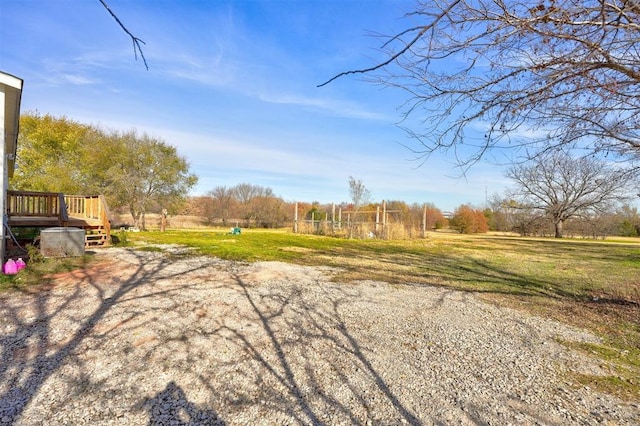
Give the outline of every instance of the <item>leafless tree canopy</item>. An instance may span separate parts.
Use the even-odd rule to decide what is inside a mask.
[[[505,174],[515,182],[515,190],[513,196],[517,202],[513,205],[523,209],[540,212],[555,224],[555,237],[562,237],[563,224],[565,220],[577,216],[588,216],[607,209],[614,205],[628,200],[629,190],[634,180],[632,173],[626,170],[614,168],[604,161],[591,157],[573,158],[562,151],[545,153],[529,164],[514,165]]]
[[[241,203],[247,203],[255,198],[264,197],[269,197],[274,196],[272,189],[267,187],[263,187],[259,185],[255,185],[247,183],[241,183],[232,188],[233,193]]]
[[[225,227],[230,223],[241,224],[247,227],[280,227],[286,218],[286,204],[282,198],[275,195],[271,188],[246,183],[242,183],[232,187],[218,186],[208,192],[208,196],[199,201],[200,207],[196,207],[200,214],[206,216],[211,223],[219,219]]]
[[[361,206],[370,202],[371,196],[371,192],[364,184],[361,179],[356,179],[350,175],[349,180],[349,192],[356,212]]]
[[[410,133],[421,142],[416,152],[426,157],[435,150],[452,150],[456,155],[460,165],[469,165],[481,158],[492,148],[510,147],[540,150],[575,147],[585,149],[589,152],[614,153],[628,159],[640,159],[640,4],[631,0],[545,0],[534,2],[515,0],[426,0],[418,2],[415,11],[407,15],[408,29],[386,39],[383,48],[388,54],[388,59],[370,68],[343,72],[330,80],[349,74],[366,74],[385,84],[401,88],[409,93],[404,124]],[[465,129],[481,129],[484,138],[465,139]],[[418,119],[420,124],[412,124],[412,119]]]

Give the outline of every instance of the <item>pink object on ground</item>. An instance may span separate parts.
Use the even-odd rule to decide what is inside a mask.
[[[22,258],[19,258],[15,261],[17,269],[18,272],[25,268],[26,266],[26,264]]]
[[[18,271],[16,263],[13,259],[10,259],[4,264],[3,271],[6,274],[12,275],[17,273]]]

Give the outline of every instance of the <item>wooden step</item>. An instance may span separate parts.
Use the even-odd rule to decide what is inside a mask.
[[[105,231],[103,227],[86,227],[85,230],[85,247],[100,247],[105,246],[109,244],[109,235]]]

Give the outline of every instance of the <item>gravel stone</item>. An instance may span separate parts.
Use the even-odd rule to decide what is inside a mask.
[[[569,373],[605,374],[599,361],[558,344],[556,339],[580,342],[599,342],[595,335],[560,323],[488,304],[472,293],[408,284],[401,286],[373,281],[349,283],[330,282],[335,270],[273,262],[243,263],[190,255],[182,249],[160,253],[113,248],[97,250],[98,262],[90,269],[56,275],[50,284],[20,292],[0,293],[0,425],[68,424],[73,425],[380,425],[485,424],[541,425],[640,424],[639,402],[627,403],[571,382]]]

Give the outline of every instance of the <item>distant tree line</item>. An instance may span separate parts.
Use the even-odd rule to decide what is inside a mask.
[[[293,227],[294,211],[297,203],[300,222],[337,222],[341,220],[344,225],[345,236],[349,235],[348,224],[374,224],[376,220],[376,210],[381,204],[369,202],[361,205],[356,209],[354,204],[350,202],[333,203],[307,202],[290,202],[276,196],[271,188],[246,183],[242,183],[231,187],[219,186],[208,192],[207,195],[190,197],[184,207],[182,214],[202,217],[206,225],[219,226],[239,226],[251,228],[272,228]],[[386,201],[386,208],[388,212],[386,220],[389,226],[402,227],[402,235],[409,237],[418,236],[425,217],[427,230],[447,228],[447,220],[439,209],[432,204],[411,204],[401,201]],[[313,232],[321,234],[330,234],[329,228],[317,226]],[[340,219],[339,215],[340,211],[344,212]]]
[[[489,205],[479,208],[467,204],[459,205],[448,219],[434,204],[407,203],[397,200],[385,201],[383,211],[380,203],[371,202],[370,192],[359,179],[349,177],[349,192],[353,200],[336,204],[288,202],[275,195],[272,189],[246,183],[230,187],[216,187],[205,196],[191,198],[186,211],[206,218],[207,223],[213,225],[276,228],[292,226],[294,209],[297,203],[299,223],[312,222],[308,227],[301,226],[304,232],[339,235],[351,238],[409,238],[421,236],[423,230],[429,231],[446,228],[466,234],[494,231],[516,233],[525,236],[576,236],[598,238],[611,235],[640,236],[640,213],[629,202],[634,198],[630,195],[635,185],[635,174],[628,170],[614,167],[603,160],[591,156],[575,158],[565,152],[550,152],[549,154],[511,167],[505,173],[515,184],[502,195],[495,195]],[[340,222],[338,229],[334,222]]]
[[[261,186],[248,183],[241,183],[232,187],[218,186],[211,190],[204,196],[191,197],[183,212],[203,217],[208,225],[231,226],[238,226],[258,228],[279,228],[290,222],[292,215],[290,205],[280,197],[275,195],[271,188]]]
[[[527,209],[496,194],[487,207],[479,208],[464,204],[456,208],[450,217],[445,217],[440,209],[431,203],[426,204],[426,227],[427,231],[447,229],[465,234],[482,233],[490,231],[516,233],[525,236],[555,237],[555,225],[553,219],[538,209]],[[288,202],[274,195],[254,197],[243,203],[233,193],[237,186],[221,191],[218,187],[216,196],[211,195],[190,197],[181,213],[202,217],[205,225],[220,226],[238,226],[256,228],[275,228],[292,227],[295,202]],[[566,220],[563,227],[563,236],[570,237],[602,238],[608,236],[620,236],[635,237],[640,236],[640,213],[637,208],[628,204],[621,204],[609,210],[579,215]],[[425,211],[425,205],[393,200],[386,202],[386,208],[392,212],[387,214],[386,225],[394,230],[391,237],[402,238],[420,238]],[[334,207],[337,215],[341,208],[343,212],[354,211],[352,203],[325,204],[317,202],[298,202],[299,220],[309,222],[313,219],[317,223],[331,223]],[[360,207],[357,218],[350,218],[354,223],[372,225],[364,229],[373,231],[378,203],[371,203]],[[328,228],[316,227],[314,233],[329,234]],[[363,232],[355,232],[352,236],[357,238],[366,237]],[[343,213],[342,221],[346,227],[347,215]],[[270,188],[261,188],[269,193],[274,194]]]
[[[565,221],[563,228],[563,237],[603,238],[613,236],[636,237],[640,236],[640,215],[637,207],[627,204],[623,204],[614,209],[575,216]],[[487,214],[489,226],[492,231],[511,232],[517,233],[523,236],[534,236],[551,237],[555,236],[555,225],[552,218],[534,210],[523,208],[513,201],[506,200],[496,197],[491,203],[491,207],[485,210]]]

